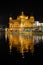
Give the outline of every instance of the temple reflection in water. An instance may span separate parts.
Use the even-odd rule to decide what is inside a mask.
[[[12,51],[12,47],[16,47],[18,51],[21,51],[19,52],[23,54],[24,52],[28,52],[30,50],[32,54],[34,51],[34,42],[36,41],[35,37],[36,38],[34,35],[33,37],[33,33],[31,29],[32,28],[34,28],[34,16],[30,16],[30,17],[29,19],[27,15],[26,17],[22,11],[22,14],[21,15],[16,18],[18,19],[13,20],[11,16],[9,19],[9,28],[5,28],[5,36],[6,40],[8,36],[9,41],[9,45],[10,51]],[[39,40],[42,38],[38,37],[37,38],[37,40]]]

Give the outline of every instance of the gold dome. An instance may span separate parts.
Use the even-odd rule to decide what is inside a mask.
[[[17,18],[23,19],[21,18],[28,19],[28,16],[25,16],[23,11],[22,11],[20,16]]]
[[[12,17],[10,17],[9,20],[12,20]]]

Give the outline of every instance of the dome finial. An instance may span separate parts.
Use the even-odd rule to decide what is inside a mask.
[[[24,15],[24,12],[22,10],[21,14]]]

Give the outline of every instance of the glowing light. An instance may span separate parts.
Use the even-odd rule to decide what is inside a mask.
[[[9,29],[5,28],[5,38],[7,41],[7,30]]]
[[[10,17],[9,20],[12,20],[12,17]]]
[[[39,24],[40,26],[39,21],[35,21],[35,26],[39,26]]]
[[[19,50],[21,54],[22,53],[22,55],[24,55],[24,52],[28,52],[29,48],[31,51],[33,53],[34,50],[34,41],[33,41],[33,37],[32,38],[31,37],[28,38],[28,37],[25,37],[25,34],[26,36],[31,36],[32,35],[32,31],[29,32],[24,32],[23,35],[19,34],[18,35],[15,35],[15,32],[20,33],[22,30],[25,30],[25,28],[28,28],[28,27],[34,27],[34,25],[33,24],[35,24],[33,23],[34,22],[34,17],[32,16],[30,18],[28,18],[29,17],[24,15],[23,11],[22,14],[18,17],[19,18],[19,21],[18,21],[18,19],[14,20],[14,22],[11,23],[11,22],[9,22],[9,28],[8,29],[10,30],[8,31],[9,47],[10,47],[10,51],[11,51],[12,47],[17,47],[17,50]],[[10,19],[10,21],[12,20],[12,17],[9,18]],[[23,37],[24,34],[24,37]],[[17,28],[19,28],[17,29]],[[11,32],[9,33],[9,32]],[[19,21],[20,21],[20,22]],[[32,22],[33,21],[33,22]],[[14,33],[14,34],[13,34]]]

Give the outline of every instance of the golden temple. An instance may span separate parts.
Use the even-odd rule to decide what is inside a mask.
[[[23,12],[21,13],[21,15],[17,17],[18,18],[13,20],[13,18],[12,17],[9,18],[9,27],[8,30],[7,29],[4,30],[8,31],[8,34],[7,35],[5,34],[7,38],[7,35],[8,35],[8,39],[9,39],[9,47],[10,47],[10,51],[14,45],[14,47],[18,47],[18,48],[20,50],[21,53],[24,53],[25,51],[28,51],[30,49],[32,53],[34,51],[34,40],[33,40],[33,37],[31,39],[28,34],[25,34],[23,33],[23,35],[20,34],[15,35],[15,32],[20,33],[20,30],[22,32],[22,30],[28,28],[30,29],[31,27],[34,27],[34,16],[30,16],[30,18],[28,16],[25,15],[25,16]],[[30,38],[24,37],[26,35]],[[29,32],[29,33],[32,33],[32,32]],[[9,32],[11,32],[10,34]],[[12,31],[14,31],[12,32]],[[24,32],[24,31],[23,31]],[[7,33],[7,32],[6,32]],[[24,35],[24,36],[23,36]]]
[[[30,16],[30,19],[28,16],[24,15],[23,11],[20,16],[16,17],[18,18],[13,20],[13,18],[11,16],[9,19],[9,28],[11,29],[12,27],[12,29],[16,27],[22,27],[20,26],[25,27],[34,27],[34,16]]]

